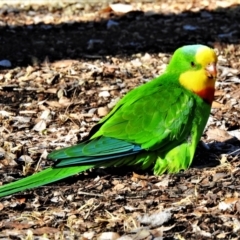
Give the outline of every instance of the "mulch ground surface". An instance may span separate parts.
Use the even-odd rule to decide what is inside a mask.
[[[0,11],[0,184],[6,184],[52,165],[46,158],[47,154],[55,149],[73,145],[86,136],[93,125],[106,115],[118,100],[130,90],[150,80],[163,72],[174,50],[182,45],[199,43],[209,45],[215,49],[219,57],[217,89],[210,118],[199,145],[191,168],[177,174],[165,174],[161,176],[154,176],[152,172],[139,172],[132,169],[95,169],[52,184],[0,199],[0,239],[170,239],[239,239],[240,231],[240,199],[239,195],[240,133],[240,60],[240,8],[239,1],[181,1],[151,1],[147,2],[131,1],[127,4],[99,4],[79,3],[47,5],[1,5]]]

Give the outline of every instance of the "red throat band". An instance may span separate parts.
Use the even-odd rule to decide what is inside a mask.
[[[214,99],[214,93],[215,89],[213,88],[209,88],[211,87],[204,89],[200,91],[196,92],[195,93],[199,96],[206,102],[211,105]]]

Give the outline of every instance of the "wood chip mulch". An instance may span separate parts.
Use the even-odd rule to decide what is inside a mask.
[[[0,184],[6,184],[45,168],[51,164],[46,158],[47,154],[53,150],[74,144],[86,136],[92,126],[102,118],[127,91],[150,80],[163,72],[173,51],[182,45],[200,43],[212,46],[219,56],[219,74],[215,99],[209,122],[197,150],[194,162],[189,170],[175,174],[167,174],[157,177],[150,172],[135,172],[131,169],[95,169],[59,182],[0,199],[0,239],[130,239],[180,239],[239,239],[240,229],[240,167],[240,60],[240,12],[240,1],[130,1],[126,4],[76,3],[29,5],[0,5]]]

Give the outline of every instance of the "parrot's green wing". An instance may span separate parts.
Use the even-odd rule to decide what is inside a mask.
[[[96,164],[96,166],[107,166],[138,165],[140,168],[145,169],[156,164],[154,170],[156,174],[160,174],[166,171],[173,172],[177,172],[182,169],[186,169],[190,165],[197,145],[209,115],[210,110],[210,106],[197,96],[193,96],[191,92],[179,86],[175,82],[176,75],[166,74],[134,90],[119,102],[109,115],[101,120],[99,124],[95,126],[91,132],[89,142],[85,143],[84,148],[80,148],[81,144],[71,147],[65,149],[61,149],[49,154],[50,159],[57,160],[56,167],[67,166],[74,164],[79,165],[87,163]],[[115,145],[110,144],[109,140],[115,143]],[[167,79],[171,76],[171,80]],[[171,155],[171,158],[166,155]],[[173,155],[173,148],[175,153]]]
[[[187,123],[193,118],[195,99],[189,91],[180,87],[176,80],[177,75],[165,74],[134,90],[115,107],[112,114],[110,114],[99,123],[101,125],[97,132],[90,138],[93,139],[99,136],[105,136],[119,139],[136,144],[141,146],[142,149],[153,151],[154,150],[165,150],[166,148],[170,149],[171,145],[175,145],[182,141],[189,130]]]

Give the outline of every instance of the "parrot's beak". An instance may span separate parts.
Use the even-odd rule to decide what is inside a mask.
[[[216,63],[210,63],[205,69],[207,72],[208,77],[212,78],[216,78],[217,76],[217,68]]]

